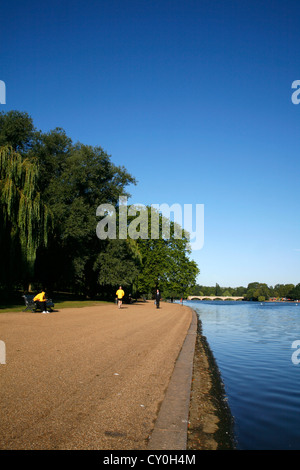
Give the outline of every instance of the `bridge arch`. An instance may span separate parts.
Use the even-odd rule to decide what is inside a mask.
[[[230,300],[228,299],[235,301],[240,300],[244,300],[244,297],[242,296],[188,296],[187,300],[214,300],[218,299],[221,300]]]

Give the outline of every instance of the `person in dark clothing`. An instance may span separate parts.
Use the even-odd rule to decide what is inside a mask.
[[[156,308],[160,308],[159,307],[161,297],[159,289],[158,288],[155,295],[156,307]]]

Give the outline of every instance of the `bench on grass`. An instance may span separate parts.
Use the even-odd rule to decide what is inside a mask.
[[[35,296],[33,295],[25,295],[21,296],[24,298],[26,308],[23,310],[24,312],[29,310],[33,312],[36,312],[37,310],[41,310],[37,303],[33,300]],[[46,302],[47,310],[51,312],[54,307],[54,304],[52,300],[50,299],[49,298]]]

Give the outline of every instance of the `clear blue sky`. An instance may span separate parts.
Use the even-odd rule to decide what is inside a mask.
[[[37,128],[47,131],[61,126],[73,140],[103,147],[112,157],[113,163],[124,166],[138,179],[138,185],[131,188],[132,203],[156,204],[205,204],[204,247],[192,254],[201,271],[198,282],[204,285],[239,286],[255,281],[269,283],[300,283],[299,263],[300,257],[299,189],[300,106],[291,103],[292,82],[300,78],[300,5],[299,1],[213,0],[166,0],[30,1],[2,0],[1,5],[0,55],[0,79],[6,83],[6,105],[0,105],[1,112],[16,109],[29,112]]]

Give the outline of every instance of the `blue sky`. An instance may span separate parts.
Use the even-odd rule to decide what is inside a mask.
[[[299,265],[300,255],[299,192],[300,105],[292,104],[292,81],[300,79],[299,28],[300,6],[298,1],[209,0],[143,0],[53,1],[49,2],[4,0],[1,5],[0,58],[0,79],[6,83],[6,105],[0,105],[1,112],[16,109],[29,112],[37,128],[47,131],[61,126],[73,140],[103,147],[112,157],[113,163],[125,166],[138,181],[137,187],[130,187],[132,203],[155,204],[204,204],[204,247],[191,253],[201,272],[197,282],[204,285],[240,286],[254,281],[265,282],[269,285],[300,282]]]

